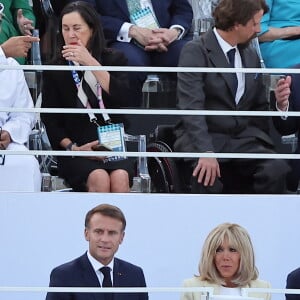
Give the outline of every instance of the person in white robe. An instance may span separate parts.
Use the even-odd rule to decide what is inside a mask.
[[[35,156],[31,155],[19,155],[2,153],[0,159],[0,191],[41,191],[41,175],[38,162]],[[21,112],[0,111],[0,150],[23,151],[28,149],[26,146],[30,134],[35,123],[35,113]],[[23,70],[10,69],[0,68],[0,107],[5,108],[33,108],[33,101],[25,79]],[[12,58],[7,58],[0,45],[0,66],[11,66],[18,65],[17,61]],[[1,29],[1,19],[2,17],[0,12],[0,31]]]

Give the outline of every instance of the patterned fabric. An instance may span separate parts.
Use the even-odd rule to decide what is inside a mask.
[[[141,6],[140,0],[127,0],[126,3],[127,1],[128,10],[130,14],[131,15],[132,15],[143,8]]]

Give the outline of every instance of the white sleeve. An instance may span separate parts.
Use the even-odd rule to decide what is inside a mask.
[[[34,107],[32,98],[25,79],[23,70],[6,70],[2,72],[7,72],[7,81],[5,86],[7,90],[3,92],[5,92],[5,106],[9,107],[20,108],[32,108]],[[6,122],[2,126],[3,130],[9,131],[12,141],[17,143],[22,144],[26,143],[33,127],[36,119],[35,113],[23,112],[7,112]],[[17,63],[14,59],[10,58],[8,60],[9,65],[17,65]]]
[[[133,24],[126,22],[124,22],[117,36],[117,40],[121,42],[125,42],[129,43],[130,42],[132,38],[128,36],[130,27],[134,25]]]

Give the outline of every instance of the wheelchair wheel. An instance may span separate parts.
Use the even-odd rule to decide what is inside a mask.
[[[152,184],[151,191],[159,193],[177,193],[181,191],[181,185],[179,177],[176,163],[173,158],[169,158],[163,157],[162,158],[156,157],[149,157],[147,163],[148,161],[148,168],[151,179]],[[151,143],[147,147],[147,152],[173,152],[170,148],[166,143],[159,141]]]

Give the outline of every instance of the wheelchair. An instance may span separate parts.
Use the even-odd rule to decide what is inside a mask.
[[[191,176],[191,171],[187,168],[183,159],[163,157],[148,157],[148,171],[151,178],[151,192],[156,193],[191,193],[191,188],[190,180]],[[149,135],[149,140],[147,144],[147,152],[172,152],[174,141],[175,143],[175,137],[173,131],[175,125],[159,125],[155,128],[154,132]]]

